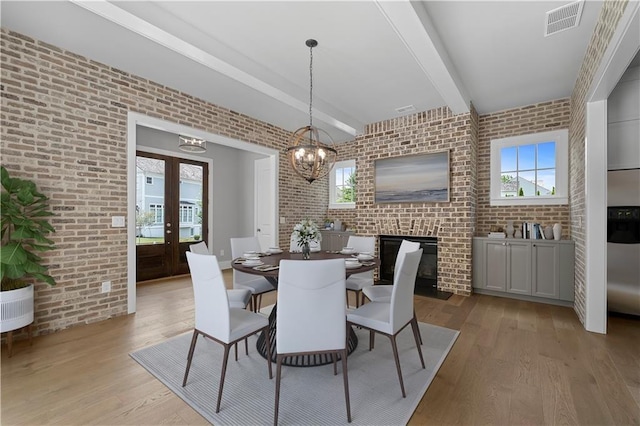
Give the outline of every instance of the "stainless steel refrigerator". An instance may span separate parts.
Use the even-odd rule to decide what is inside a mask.
[[[609,311],[640,316],[640,169],[608,171],[607,180],[608,208],[607,231],[607,295]]]

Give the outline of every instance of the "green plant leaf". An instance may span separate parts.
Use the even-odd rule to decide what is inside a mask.
[[[32,274],[34,277],[52,286],[56,286],[56,282],[54,278],[49,275],[37,273]]]
[[[13,240],[18,240],[34,238],[34,233],[28,228],[24,226],[18,226],[13,232],[11,236],[12,241]]]
[[[23,263],[23,268],[25,272],[32,275],[39,274],[43,273],[47,271],[47,268],[35,262],[28,260]]]
[[[28,257],[27,252],[22,246],[22,244],[15,242],[10,242],[0,248],[0,263],[8,265],[16,265],[26,261]]]
[[[9,265],[0,262],[0,266],[3,270],[3,278],[16,279],[23,278],[26,274],[21,264]]]
[[[35,253],[56,249],[54,241],[47,238],[47,234],[55,231],[52,225],[44,218],[54,216],[48,205],[49,197],[38,191],[35,182],[30,180],[10,177],[8,170],[1,165],[0,180],[3,188],[0,208],[2,245],[0,253],[0,274],[3,289],[14,286],[20,287],[24,285],[23,277],[31,277],[55,286],[55,279],[46,273],[49,268],[42,264],[43,259]]]

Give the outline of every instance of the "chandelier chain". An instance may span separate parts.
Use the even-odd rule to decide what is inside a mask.
[[[310,78],[310,85],[309,106],[309,125],[311,128],[313,124],[312,121],[312,112],[313,90],[313,46],[310,46],[310,64],[309,68]]]

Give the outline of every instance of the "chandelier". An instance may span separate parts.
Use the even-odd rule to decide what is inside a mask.
[[[321,136],[332,145],[333,141],[329,134],[325,131],[313,126],[312,115],[313,71],[313,56],[312,49],[318,45],[317,40],[309,39],[305,44],[309,47],[310,53],[310,66],[309,125],[296,130],[289,139],[289,146],[286,150],[286,154],[294,171],[310,183],[327,175],[333,167],[336,161],[337,155],[337,151],[328,145],[321,142]]]
[[[201,139],[194,138],[183,136],[179,136],[179,141],[178,148],[182,151],[193,153],[202,153],[206,152],[206,141]]]

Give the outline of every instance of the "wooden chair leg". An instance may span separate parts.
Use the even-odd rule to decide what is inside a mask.
[[[348,422],[351,423],[350,399],[349,394],[348,378],[347,365],[347,358],[348,352],[346,348],[342,352],[342,362],[343,376],[345,396],[347,415]]]
[[[266,344],[267,348],[267,359],[269,375],[269,376],[270,381],[273,377],[272,372],[271,359],[271,346],[267,340]],[[266,326],[263,330],[265,334],[266,338],[269,334],[269,326]]]
[[[237,342],[235,342],[234,347],[235,357],[235,361],[238,361],[238,355]]]
[[[414,317],[411,321],[411,325],[413,330],[414,338],[419,355],[423,370],[425,366],[421,349],[420,334],[420,332],[418,324],[416,319],[415,316]]]
[[[262,294],[259,294],[258,297],[258,306],[256,312],[259,312],[261,308],[262,298]]]
[[[400,365],[398,351],[395,336],[389,335],[391,342],[395,361],[398,375],[402,392],[403,398],[406,398],[406,395],[403,380],[401,369]]]
[[[224,351],[222,368],[220,380],[218,396],[216,408],[216,413],[218,413],[220,409],[221,400],[223,389],[226,372],[227,365],[228,361],[229,351],[230,345],[226,344],[224,346]]]
[[[370,330],[369,341],[369,348],[370,352],[374,347],[375,341],[375,332],[372,330]]]
[[[279,403],[280,388],[281,374],[281,365],[283,356],[279,354],[277,356],[276,379],[275,403],[274,416],[274,425],[278,425]]]
[[[333,363],[334,371],[334,375],[337,375],[337,357],[336,353],[333,353],[332,351],[331,355]]]
[[[245,337],[245,355],[248,356],[248,337]]]
[[[194,330],[188,354],[187,363],[182,385],[184,387],[186,384],[194,352],[197,340],[198,334],[199,333],[195,330]]]
[[[423,344],[423,340],[419,329],[418,327],[418,335],[420,343],[421,346]],[[413,317],[417,324],[417,317],[414,309],[414,317]]]

